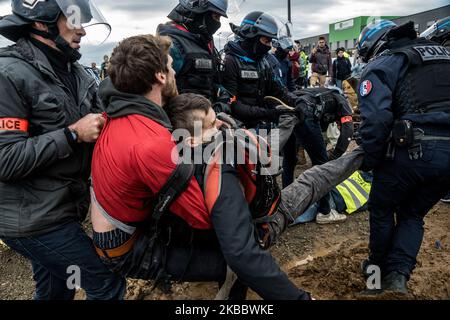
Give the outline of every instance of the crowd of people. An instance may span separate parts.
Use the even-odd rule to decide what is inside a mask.
[[[369,208],[371,230],[368,259],[362,262],[362,277],[370,277],[373,267],[380,268],[381,287],[370,287],[361,294],[373,296],[386,292],[408,294],[407,283],[414,269],[423,236],[423,219],[430,209],[450,188],[450,92],[447,77],[450,71],[448,23],[437,23],[431,31],[418,39],[413,22],[399,26],[388,20],[377,21],[363,29],[357,47],[361,62],[365,64],[357,90],[362,121],[356,151],[347,151],[354,134],[352,106],[341,87],[353,71],[343,48],[338,49],[335,62],[323,37],[309,57],[289,37],[278,37],[278,24],[270,14],[256,10],[247,14],[240,25],[229,24],[237,38],[226,45],[222,60],[212,40],[227,12],[227,0],[180,0],[154,35],[137,35],[122,40],[98,70],[95,64],[88,71],[79,64],[81,40],[89,30],[86,23],[102,15],[92,0],[71,1],[79,6],[80,19],[71,19],[70,12],[56,0],[38,1],[31,7],[27,1],[12,0],[12,14],[0,19],[0,34],[16,44],[0,49],[0,149],[0,237],[6,245],[31,261],[36,285],[35,300],[74,299],[75,287],[68,286],[68,270],[75,265],[80,271],[80,287],[84,289],[88,299],[124,299],[127,277],[154,281],[155,286],[167,286],[174,281],[217,282],[220,287],[231,280],[230,290],[224,297],[231,300],[245,300],[249,287],[264,299],[311,300],[315,295],[298,288],[278,266],[268,249],[275,245],[289,225],[299,222],[311,208],[317,207],[316,222],[323,224],[338,223],[347,219],[345,214]],[[307,151],[313,167],[294,177],[299,147]],[[331,149],[327,149],[326,134],[332,124],[341,131]],[[81,224],[90,212],[93,237],[88,237]],[[278,187],[277,176],[282,175],[283,187]],[[417,90],[417,82],[427,84]]]

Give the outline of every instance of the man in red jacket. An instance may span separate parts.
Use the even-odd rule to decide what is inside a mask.
[[[245,298],[247,285],[265,299],[310,299],[309,294],[297,288],[281,270],[269,252],[262,249],[256,238],[248,206],[232,167],[224,166],[221,191],[212,213],[207,210],[203,193],[196,175],[189,181],[188,185],[161,218],[157,228],[148,230],[155,203],[161,190],[176,169],[172,156],[175,145],[170,130],[172,126],[162,106],[167,98],[177,95],[171,58],[168,54],[170,42],[165,38],[156,38],[152,36],[139,36],[123,40],[113,53],[109,70],[111,76],[102,83],[99,93],[106,107],[107,121],[95,147],[92,168],[92,223],[94,231],[93,240],[102,261],[112,270],[124,276],[142,279],[189,281],[211,281],[224,282],[228,264],[240,280],[231,292],[233,298]],[[220,122],[215,120],[215,115],[208,100],[202,98],[208,111],[208,117],[199,117],[204,123],[200,145]],[[182,110],[202,102],[180,100]],[[183,117],[190,119],[190,112]]]

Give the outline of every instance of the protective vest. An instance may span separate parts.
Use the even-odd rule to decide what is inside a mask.
[[[227,58],[235,59],[237,63],[239,71],[239,85],[237,89],[237,95],[242,102],[243,103],[250,106],[264,106],[263,98],[266,94],[266,82],[272,79],[272,69],[268,61],[264,58],[256,62],[250,61],[243,57],[238,57],[234,55],[229,55]]]
[[[406,46],[396,49],[390,50],[389,54],[402,54],[406,56],[408,65],[405,77],[399,81],[399,85],[394,95],[394,114],[397,119],[407,114],[423,114],[433,112],[450,112],[450,53],[446,48],[435,43],[424,39],[416,39]]]
[[[356,212],[361,208],[368,202],[371,189],[371,183],[364,180],[360,173],[357,171],[351,176],[346,180],[337,186],[336,188],[344,200],[347,208],[346,212],[350,214]]]
[[[207,48],[206,44],[201,44],[196,41],[187,37],[184,37],[179,34],[171,33],[171,29],[167,29],[160,35],[167,35],[172,38],[180,50],[182,55],[184,58],[184,63],[182,68],[176,75],[177,87],[180,93],[194,93],[202,95],[211,100],[215,99],[214,88],[215,78],[218,73],[218,55],[215,50],[212,52]]]

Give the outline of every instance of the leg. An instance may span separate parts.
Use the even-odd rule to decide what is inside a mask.
[[[292,183],[294,179],[294,175],[295,169],[297,162],[297,151],[295,135],[293,133],[284,148],[283,155],[284,153],[283,160],[283,172],[282,176],[283,184],[283,188],[286,187]]]
[[[97,299],[101,300],[114,299],[122,299],[125,292],[125,280],[109,271],[102,263],[96,253],[90,239],[84,232],[79,223],[73,222],[65,225],[60,229],[41,236],[12,239],[7,239],[8,245],[32,261],[34,276],[37,282],[36,299],[73,299],[73,288],[69,288],[69,284],[78,285],[86,291],[88,299]],[[77,279],[75,271],[70,271],[79,268],[80,283],[73,283]]]

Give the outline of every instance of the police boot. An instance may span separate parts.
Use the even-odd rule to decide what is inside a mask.
[[[408,279],[405,275],[396,271],[390,272],[387,276],[382,279],[382,287],[385,292],[389,292],[398,293],[406,295],[408,294],[407,283]]]

